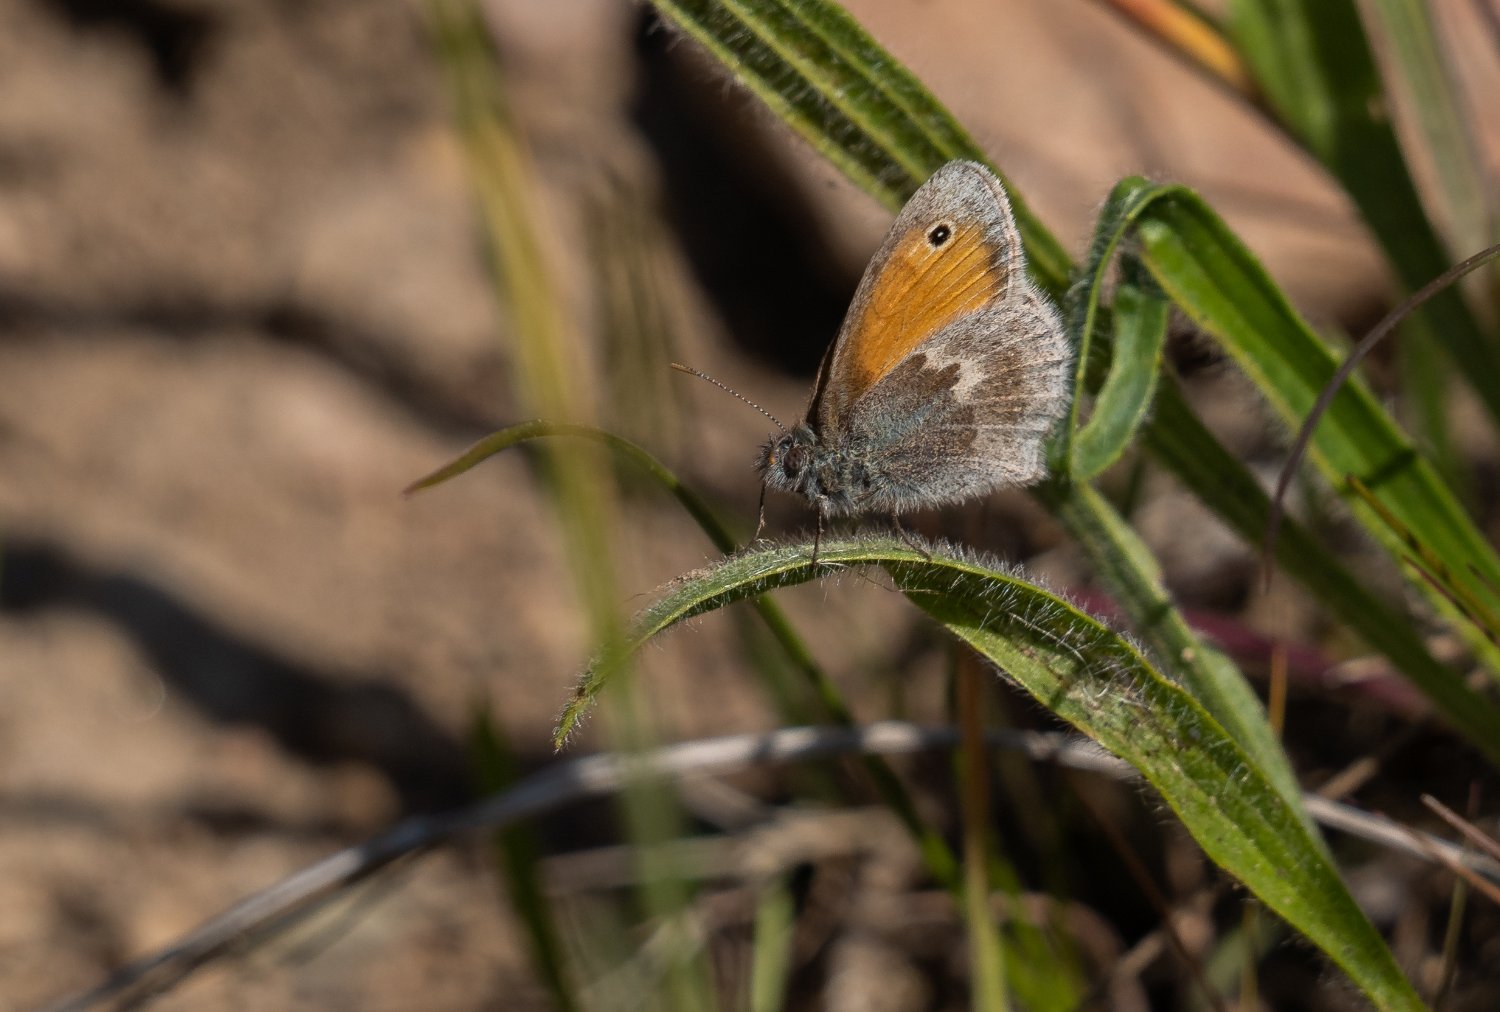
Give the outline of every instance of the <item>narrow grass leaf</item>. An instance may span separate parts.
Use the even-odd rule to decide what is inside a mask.
[[[952,159],[988,160],[951,115],[908,70],[886,52],[838,5],[821,0],[653,0],[653,6],[670,22],[700,43],[764,104],[863,189],[894,211],[936,169]],[[1011,190],[1012,206],[1025,243],[1033,275],[1055,296],[1065,288],[1070,262],[1066,251],[1037,220],[1023,200]]]
[[[1229,22],[1231,32],[1276,113],[1296,137],[1334,175],[1350,195],[1406,288],[1413,291],[1443,272],[1452,262],[1423,208],[1413,179],[1401,152],[1369,43],[1353,0],[1233,0]],[[1493,417],[1500,422],[1500,344],[1486,334],[1456,287],[1429,302],[1420,313],[1431,336],[1451,357]]]
[[[783,875],[763,883],[758,894],[753,929],[749,1012],[779,1012],[784,1009],[792,966],[796,913],[789,883]]]
[[[1395,518],[1374,495],[1355,478],[1351,478],[1349,483],[1354,494],[1367,504],[1404,544],[1410,554],[1407,559],[1408,563],[1420,569],[1424,578],[1435,584],[1444,597],[1451,601],[1461,614],[1478,628],[1491,642],[1500,643],[1500,616],[1489,609],[1477,595],[1469,580],[1452,571]]]
[[[906,595],[956,635],[985,655],[1041,703],[1137,768],[1162,796],[1208,855],[1340,965],[1379,1008],[1424,1008],[1386,946],[1347,891],[1314,830],[1197,701],[1150,665],[1134,646],[1065,601],[1006,574],[966,560],[944,560],[944,566],[889,561],[885,566]]]
[[[524,821],[493,833],[498,866],[505,878],[507,898],[523,925],[531,947],[533,963],[557,1010],[567,1012],[581,1008],[567,971],[565,956],[553,915],[553,907],[545,893],[541,859],[542,850],[533,827]],[[487,706],[475,706],[468,741],[482,792],[494,796],[512,787],[521,777],[522,770],[501,726],[491,719]]]
[[[1185,187],[1157,197],[1138,220],[1143,260],[1166,292],[1206,331],[1218,338],[1281,416],[1293,427],[1303,418],[1336,368],[1335,356],[1301,320],[1259,264],[1209,207]],[[1311,442],[1313,460],[1329,482],[1342,489],[1346,475],[1353,475],[1378,494],[1393,514],[1451,567],[1460,571],[1472,566],[1493,584],[1500,587],[1500,560],[1441,481],[1362,385],[1352,381],[1338,392]],[[1362,505],[1355,511],[1367,528],[1397,556],[1401,546]],[[1440,608],[1446,605],[1438,596],[1429,595]]]
[[[1112,506],[1090,485],[1059,481],[1043,488],[1040,493],[1086,552],[1100,580],[1110,589],[1159,663],[1228,731],[1282,796],[1283,802],[1311,827],[1312,821],[1301,811],[1299,784],[1260,702],[1237,667],[1219,651],[1203,642],[1173,603],[1151,551]]]
[[[1074,449],[1084,404],[1089,393],[1100,388],[1100,373],[1112,360],[1108,345],[1095,341],[1096,334],[1111,314],[1105,303],[1105,288],[1115,256],[1133,224],[1135,213],[1150,200],[1154,189],[1140,177],[1128,177],[1114,187],[1100,212],[1085,260],[1064,300],[1064,312],[1067,328],[1075,348],[1075,379],[1068,423],[1063,429],[1053,453],[1056,471],[1075,474]]]
[[[1434,658],[1413,620],[1373,593],[1319,540],[1290,518],[1283,519],[1276,547],[1277,562],[1331,612],[1374,649],[1380,651],[1431,700],[1451,726],[1500,765],[1500,708],[1467,685],[1460,672]],[[1219,443],[1191,411],[1175,383],[1165,382],[1157,395],[1155,409],[1143,432],[1146,445],[1155,457],[1247,542],[1255,542],[1264,532],[1269,511],[1269,495],[1251,472]]]
[[[566,735],[633,652],[670,626],[737,601],[812,579],[834,566],[880,565],[917,605],[996,664],[1043,705],[1136,767],[1164,798],[1208,855],[1330,956],[1379,1007],[1405,1010],[1423,1007],[1380,938],[1349,895],[1315,833],[1252,759],[1190,694],[1156,670],[1137,648],[1079,609],[1007,571],[933,547],[928,559],[893,538],[824,543],[817,569],[810,565],[809,546],[781,546],[740,555],[677,581],[633,623],[625,639],[605,651],[583,676],[559,723],[559,736]]]
[[[1153,281],[1127,277],[1117,287],[1112,305],[1114,330],[1109,371],[1094,400],[1092,415],[1077,437],[1072,465],[1073,480],[1090,481],[1116,462],[1132,444],[1151,407],[1161,368],[1171,304],[1159,295]]]
[[[989,756],[984,734],[986,673],[974,653],[965,650],[956,657],[952,672],[953,684],[952,709],[962,732],[955,765],[963,840],[963,914],[969,959],[971,1006],[976,1012],[1010,1012],[1005,967],[1016,955],[997,929],[990,899],[995,882],[991,875],[992,825]]]
[[[507,427],[481,438],[454,459],[408,485],[402,492],[408,496],[437,486],[468,471],[488,459],[508,449],[540,439],[561,436],[599,442],[620,458],[638,467],[674,496],[721,552],[734,551],[736,540],[705,500],[652,455],[633,442],[593,426],[532,420]]]
[[[1483,163],[1453,71],[1453,61],[1445,52],[1434,19],[1433,4],[1420,0],[1372,0],[1360,9],[1390,59],[1385,65],[1395,79],[1394,84],[1407,95],[1425,158],[1432,165],[1446,210],[1451,254],[1463,255],[1495,242],[1496,213],[1482,167]]]

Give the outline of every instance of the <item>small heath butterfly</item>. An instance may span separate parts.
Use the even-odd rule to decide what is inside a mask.
[[[865,271],[840,332],[823,359],[804,421],[766,442],[757,464],[766,487],[800,493],[816,508],[819,542],[825,517],[874,511],[901,512],[966,500],[1001,486],[1031,484],[1045,477],[1044,442],[1069,405],[1073,353],[1055,306],[1027,277],[1021,240],[1002,183],[989,169],[975,162],[953,161],[939,169],[908,201]]]

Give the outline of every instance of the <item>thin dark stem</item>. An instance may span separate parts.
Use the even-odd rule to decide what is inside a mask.
[[[1319,422],[1344,384],[1374,347],[1423,304],[1453,284],[1460,278],[1500,255],[1500,243],[1470,256],[1424,286],[1385,316],[1355,347],[1320,393],[1298,432],[1287,460],[1278,478],[1269,511],[1263,549],[1264,583],[1269,588],[1286,491],[1308,447]]]

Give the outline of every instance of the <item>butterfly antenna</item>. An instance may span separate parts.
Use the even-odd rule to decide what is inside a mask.
[[[730,387],[699,370],[673,361],[670,366],[678,371],[693,375],[714,385],[750,406],[772,421],[782,433],[786,434],[787,430],[777,418],[757,403],[751,400]]]

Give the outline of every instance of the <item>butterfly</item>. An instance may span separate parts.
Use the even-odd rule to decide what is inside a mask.
[[[1044,443],[1070,404],[1073,352],[1054,304],[1028,279],[1022,244],[1004,187],[992,171],[976,162],[953,161],[940,168],[909,199],[867,267],[839,333],[823,358],[804,421],[766,442],[756,463],[762,477],[762,524],[766,488],[804,495],[817,512],[814,560],[827,517],[884,511],[898,524],[902,512],[968,500],[998,487],[1031,485],[1045,477]]]

